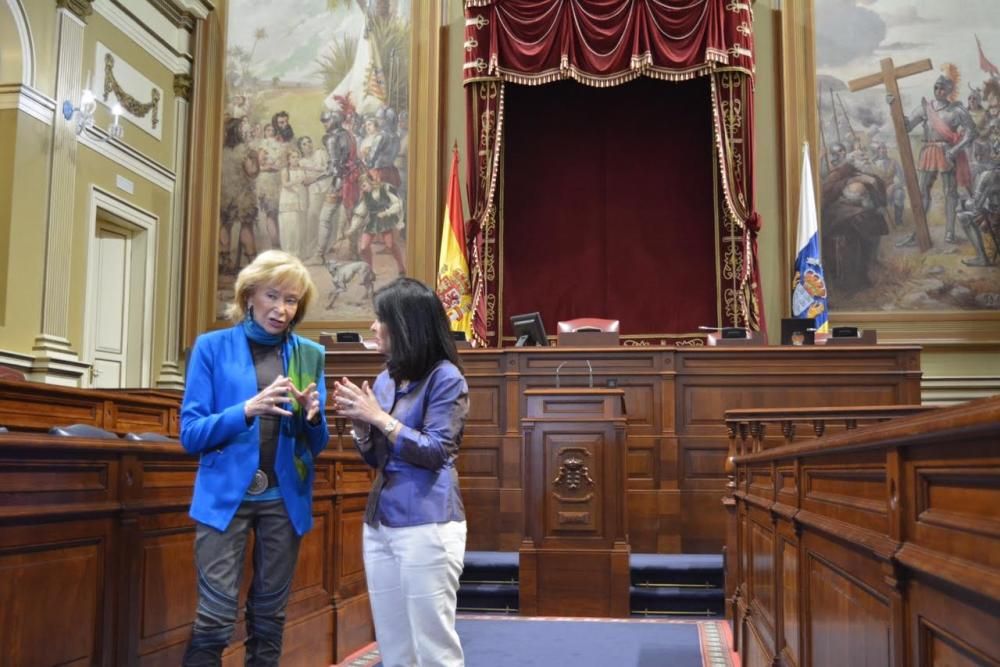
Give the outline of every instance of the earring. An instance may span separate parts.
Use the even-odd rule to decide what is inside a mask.
[[[253,307],[251,304],[247,304],[245,319],[248,321],[253,320]]]

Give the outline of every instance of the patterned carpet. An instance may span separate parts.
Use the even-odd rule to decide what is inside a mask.
[[[516,664],[522,667],[540,667],[563,662],[579,667],[596,667],[604,665],[650,667],[668,664],[674,667],[739,667],[738,660],[730,650],[731,638],[728,626],[723,620],[675,620],[632,618],[626,619],[499,616],[493,615],[460,615],[457,626],[466,652],[466,662],[469,667],[498,667]],[[334,667],[380,667],[381,663],[375,643],[363,648]]]

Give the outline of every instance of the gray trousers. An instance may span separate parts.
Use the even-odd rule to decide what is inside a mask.
[[[221,666],[221,656],[233,634],[238,611],[238,599],[248,534],[252,528],[255,536],[253,552],[253,577],[247,601],[246,618],[247,625],[246,666],[277,666],[281,655],[285,610],[289,595],[301,538],[295,531],[289,519],[282,499],[259,502],[243,502],[226,530],[220,531],[200,523],[196,527],[195,550],[199,598],[193,630],[183,661],[184,667]]]

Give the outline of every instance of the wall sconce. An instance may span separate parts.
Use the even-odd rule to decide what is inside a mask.
[[[66,121],[71,121],[76,118],[75,134],[79,135],[94,125],[94,115],[97,105],[96,98],[90,90],[83,89],[79,107],[74,107],[69,100],[63,101],[62,112]],[[114,118],[113,122],[108,128],[106,137],[101,138],[105,141],[112,139],[121,140],[124,134],[124,129],[120,122],[120,117],[124,111],[120,103],[116,102],[111,109]]]

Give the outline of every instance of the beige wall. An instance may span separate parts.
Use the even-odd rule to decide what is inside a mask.
[[[147,235],[154,248],[151,318],[142,323],[149,335],[144,353],[129,361],[142,367],[128,374],[143,378],[143,384],[181,387],[181,378],[177,372],[176,336],[167,335],[178,327],[177,309],[171,306],[171,294],[179,289],[181,275],[178,261],[184,206],[176,206],[174,191],[184,186],[176,178],[178,145],[186,146],[187,136],[177,136],[177,107],[186,113],[186,103],[176,104],[175,75],[191,71],[185,43],[197,16],[209,10],[200,0],[171,0],[175,13],[186,14],[187,24],[173,24],[174,34],[156,35],[141,17],[154,17],[157,28],[170,23],[165,15],[157,15],[156,3],[134,0],[128,5],[131,16],[110,0],[83,1],[66,4],[84,8],[79,15],[72,11],[61,32],[57,0],[6,0],[0,4],[0,21],[9,27],[17,18],[31,38],[4,44],[3,55],[17,48],[21,59],[32,62],[34,75],[28,82],[10,67],[0,68],[0,363],[16,366],[34,379],[87,387],[89,354],[84,350],[89,252],[94,229],[94,189],[99,189],[113,200],[126,220],[132,215],[155,223]],[[99,41],[125,63],[162,90],[160,137],[153,137],[123,116],[125,134],[121,144],[96,142],[66,132],[67,122],[61,114],[62,99],[55,99],[60,79],[64,90],[78,76],[78,86],[96,85],[95,51]],[[57,320],[60,340],[55,343],[45,336],[46,301],[50,304],[49,319]],[[112,115],[100,104],[95,115],[95,127],[107,129]],[[76,49],[71,66],[59,71],[59,52]],[[67,239],[64,248],[51,249],[50,233]],[[126,90],[140,101],[149,100],[150,90]],[[51,303],[62,303],[60,315],[52,319]],[[68,95],[78,104],[79,92]]]

